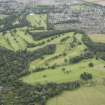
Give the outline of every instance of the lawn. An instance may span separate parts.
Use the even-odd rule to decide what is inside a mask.
[[[88,87],[83,87],[77,90],[73,91],[66,91],[62,93],[64,94],[61,94],[61,95],[51,99],[47,102],[47,105],[105,105],[105,86],[101,85],[96,85],[98,86]]]

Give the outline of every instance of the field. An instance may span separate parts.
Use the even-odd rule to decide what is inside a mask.
[[[40,59],[40,58],[34,61],[30,64],[30,71],[36,70],[38,68],[46,68],[45,70],[38,72],[36,72],[22,78],[23,81],[32,85],[35,85],[39,83],[44,84],[51,82],[61,83],[65,83],[71,81],[77,80],[80,79],[80,74],[84,72],[87,72],[92,73],[94,78],[101,78],[105,76],[105,70],[104,66],[105,62],[101,60],[96,60],[95,58],[86,60],[84,60],[76,64],[69,64],[69,59],[74,58],[72,57],[78,56],[82,53],[80,52],[84,52],[84,50],[86,47],[84,44],[78,45],[76,43],[80,41],[81,43],[81,35],[79,34],[76,35],[75,38],[77,38],[77,42],[75,42],[76,45],[75,46],[74,48],[70,48],[69,43],[67,42],[73,41],[73,38],[74,36],[73,33],[66,33],[65,35],[54,39],[49,42],[46,42],[45,45],[51,43],[49,44],[53,43],[57,45],[56,52],[54,54],[45,56],[43,59]],[[87,65],[92,62],[95,65],[93,66],[95,67],[91,68]],[[60,41],[66,37],[68,37],[68,36],[70,37],[63,42]],[[67,53],[64,55],[62,54]],[[61,54],[60,55],[60,56],[57,55]],[[65,71],[63,70],[64,68],[65,70]],[[35,50],[38,48],[34,49]],[[53,67],[54,66],[56,67]],[[66,73],[67,72],[69,73]]]
[[[26,33],[27,28],[32,31],[33,28],[35,32],[38,31],[42,31],[47,30],[47,15],[45,14],[28,14],[26,18],[29,23],[30,23],[31,27],[16,28],[15,31],[13,30],[7,32],[3,34],[4,33],[0,33],[0,45],[1,47],[5,47],[6,48],[14,51],[23,50],[27,48],[27,45],[31,44],[35,45],[41,42],[41,41],[38,42],[37,40],[37,42],[34,40],[33,39],[28,33]],[[31,50],[30,48],[29,51]]]
[[[105,35],[103,34],[98,35],[100,34],[96,35],[90,35],[88,36],[92,39],[90,40],[93,40],[94,42],[105,43]]]
[[[55,83],[58,85],[65,83],[73,82],[78,80],[81,81],[80,75],[84,73],[84,72],[88,73],[92,75],[92,80],[99,80],[103,78],[105,78],[105,60],[103,60],[99,55],[98,58],[95,52],[90,50],[88,45],[84,42],[83,37],[84,33],[72,32],[64,32],[55,34],[52,30],[50,34],[49,35],[49,30],[47,30],[47,15],[43,14],[36,14],[30,13],[30,14],[26,16],[26,20],[30,23],[29,26],[18,28],[8,31],[4,32],[6,33],[1,32],[0,35],[0,47],[3,47],[12,51],[16,53],[21,52],[25,50],[26,52],[22,54],[24,54],[23,59],[26,57],[27,60],[27,54],[31,54],[35,55],[31,57],[36,57],[35,59],[30,60],[31,56],[28,57],[30,57],[28,62],[28,73],[26,73],[26,75],[20,77],[17,79],[22,81],[21,82],[27,85],[32,86],[31,90],[35,86],[40,86],[40,85],[45,87],[48,83]],[[104,85],[98,85],[90,87],[82,86],[77,90],[72,91],[68,91],[64,90],[64,92],[60,95],[48,100],[47,105],[104,105],[105,103],[104,99],[105,97],[104,93],[105,87]],[[96,44],[97,42],[101,43],[105,43],[105,36],[103,35],[89,35],[89,38]],[[35,91],[35,97],[39,96],[44,92],[46,98],[47,97],[48,99],[48,94],[51,95],[52,90],[51,92],[52,87],[45,88],[49,89],[47,96],[46,94],[47,92],[43,91],[43,87],[41,87],[41,93],[39,93],[39,90]],[[50,51],[54,49],[52,47],[52,49],[48,47],[48,49],[47,54],[43,53],[46,52],[44,48],[49,45],[55,45],[55,48],[52,54]],[[41,36],[41,34],[35,34],[36,36],[32,35],[31,32],[35,33],[36,32],[42,32],[45,31],[47,32]],[[96,45],[97,49],[92,46],[90,42],[88,42],[91,48],[91,45],[93,49],[97,50],[98,48]],[[33,91],[31,91],[28,86],[28,92],[32,95]],[[40,39],[35,39],[35,37],[40,37],[38,36],[43,37]],[[103,53],[105,52],[102,52],[98,51],[98,54]],[[78,7],[73,8],[78,10]],[[8,77],[12,79],[12,76]],[[38,55],[38,59],[36,56]],[[15,61],[14,60],[13,65]],[[92,64],[92,66],[89,65]]]
[[[27,35],[25,35],[24,31],[23,31],[19,29],[18,28],[16,33],[12,33],[11,35],[11,32],[7,32],[6,34],[2,36],[1,34],[0,37],[0,46],[1,46],[14,51],[23,50],[26,48],[29,43],[34,43],[34,41],[31,36]]]
[[[52,82],[57,83],[65,83],[71,81],[79,80],[80,78],[80,74],[84,72],[87,72],[92,73],[94,78],[101,78],[103,77],[104,79],[105,75],[105,70],[104,66],[105,62],[101,61],[98,61],[94,59],[90,60],[92,59],[88,60],[85,60],[75,65],[71,65],[58,67],[54,69],[49,69],[41,72],[33,73],[31,75],[24,77],[23,76],[23,81],[29,84],[36,85],[38,83],[44,84]],[[94,66],[93,68],[90,68],[88,65],[90,61],[91,62],[95,65]],[[68,70],[68,73],[67,73],[62,70],[64,67],[67,72]]]
[[[47,104],[48,105],[104,105],[105,103],[105,93],[104,95],[105,90],[105,86],[98,85],[100,86],[87,87],[83,87],[77,90],[73,91],[67,91],[63,92],[63,94],[54,98],[49,100]]]
[[[45,14],[40,14],[42,15],[36,14],[31,13],[31,14],[27,16],[27,19],[30,23],[32,27],[37,28],[42,28],[46,30],[47,28],[47,23],[46,25],[47,21],[47,15]]]

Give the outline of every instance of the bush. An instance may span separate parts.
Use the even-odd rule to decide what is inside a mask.
[[[84,74],[83,72],[80,76],[81,79],[87,81],[87,80],[91,80],[93,78],[92,75],[92,74],[84,72]]]
[[[72,64],[77,63],[84,59],[82,56],[77,56],[75,57],[70,59],[69,62],[70,63],[74,63]]]
[[[90,67],[94,67],[94,64],[93,63],[89,63],[88,66]]]

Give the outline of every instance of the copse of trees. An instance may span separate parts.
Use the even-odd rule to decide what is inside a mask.
[[[35,50],[33,54],[33,52],[28,54],[29,57],[28,57],[31,61],[37,59],[37,58],[41,58],[45,55],[47,55],[55,53],[56,49],[56,45],[54,44],[50,44],[46,46],[38,49],[36,51]]]
[[[49,31],[41,32],[29,32],[29,33],[33,38],[35,40],[40,40],[46,38],[48,38],[52,36],[56,36],[62,33],[64,31],[60,31],[50,30]]]
[[[90,67],[94,67],[94,64],[90,62],[88,65]]]
[[[49,31],[41,32],[34,32],[28,31],[28,33],[32,36],[34,40],[40,40],[46,38],[48,38],[52,36],[57,36],[64,35],[64,33],[73,32],[77,31],[76,30],[47,30]],[[76,32],[79,33],[83,33],[78,31]]]
[[[30,26],[30,23],[27,21],[26,16],[26,15],[28,15],[23,13],[22,15],[18,14],[19,15],[12,15],[8,16],[1,21],[0,20],[0,25],[2,25],[4,26],[0,28],[0,32],[6,32],[6,31],[18,28],[28,26]],[[13,25],[13,23],[16,21],[18,21],[19,22]],[[17,19],[18,19],[19,20],[17,20]]]
[[[1,48],[0,51],[0,84],[8,86],[8,85],[12,85],[11,82],[15,81],[15,80],[23,75],[28,73],[28,59],[25,54],[19,53],[15,53],[11,51]]]
[[[93,77],[91,73],[90,73],[85,72],[81,74],[80,77],[81,79],[87,81],[87,80],[91,80]]]
[[[74,63],[72,64],[77,63],[78,63],[85,58],[81,56],[77,56],[69,59],[69,63]]]

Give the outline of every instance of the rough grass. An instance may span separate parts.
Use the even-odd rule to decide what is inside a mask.
[[[96,35],[89,35],[89,37],[90,37],[92,41],[101,43],[105,43],[105,35],[103,34],[98,35],[100,34]]]
[[[99,85],[100,86],[88,87],[83,87],[77,90],[73,91],[67,91],[63,92],[63,94],[54,98],[50,99],[47,104],[48,105],[105,105],[105,86]]]

